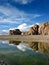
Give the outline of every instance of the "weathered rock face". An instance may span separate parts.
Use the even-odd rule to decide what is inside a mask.
[[[18,29],[14,29],[16,30],[11,30],[9,31],[9,35],[21,35],[21,31]]]
[[[39,29],[39,25],[36,24],[36,26],[35,24],[32,28],[31,26],[29,33],[28,31],[28,35],[38,35],[39,34],[38,29]]]
[[[23,32],[23,35],[40,35],[38,34],[43,35],[49,35],[49,22],[44,22],[46,23],[43,23],[39,25],[37,25],[37,24],[30,28],[30,30],[26,32]],[[21,31],[18,29],[14,29],[16,30],[10,30],[9,33],[11,35],[21,35]]]
[[[45,35],[49,35],[49,22],[46,22],[39,25],[39,33],[41,36],[41,34]]]
[[[46,23],[43,23],[39,25],[35,25],[32,27],[31,27],[29,32],[27,33],[30,35],[40,35],[38,34],[43,35],[49,35],[49,22],[44,22]]]

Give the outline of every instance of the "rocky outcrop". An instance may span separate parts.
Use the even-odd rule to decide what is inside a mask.
[[[23,32],[23,35],[38,35],[39,34],[38,29],[39,29],[39,25],[35,24],[37,25],[35,25],[32,27],[31,27],[29,31],[25,32]]]
[[[39,25],[39,34],[42,35],[40,34],[45,35],[49,35],[49,22],[46,22]]]
[[[25,32],[21,32],[19,29],[11,30],[9,32],[10,35],[49,35],[49,22],[46,22],[38,25],[37,24],[31,27],[29,31]]]
[[[30,28],[30,30],[28,32],[25,32],[25,33],[28,33],[26,35],[49,35],[49,22],[44,22],[44,23],[38,25],[37,24]],[[25,34],[24,35],[25,35]]]
[[[21,35],[21,31],[18,29],[13,29],[15,30],[10,30],[9,33],[9,35]]]
[[[32,27],[30,29],[28,33],[28,35],[38,35],[39,34],[38,29],[39,29],[39,25],[35,24],[37,25],[35,25]]]

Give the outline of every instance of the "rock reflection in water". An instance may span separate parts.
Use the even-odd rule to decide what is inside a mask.
[[[41,52],[49,55],[49,43],[38,43],[38,50]]]
[[[33,50],[38,50],[38,42],[30,42],[29,45]]]
[[[28,43],[30,47],[34,50],[40,51],[41,52],[45,54],[48,54],[49,56],[49,43],[39,42],[26,42],[24,43]]]
[[[34,50],[39,51],[46,54],[49,54],[49,43],[39,42],[26,42],[24,43],[29,44],[30,48],[32,48]],[[12,43],[18,45],[22,42],[20,41],[9,41],[9,43]]]
[[[22,42],[21,41],[9,40],[9,43],[12,44],[12,43],[16,45],[20,45],[18,44]]]

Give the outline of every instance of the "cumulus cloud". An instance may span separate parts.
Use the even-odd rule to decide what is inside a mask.
[[[34,26],[34,24],[30,25],[28,25],[25,23],[22,24],[17,27],[17,28],[21,30],[22,32],[29,31],[30,27]],[[39,23],[34,23],[37,24],[39,25]]]
[[[22,4],[27,4],[32,2],[33,1],[35,0],[15,0],[15,2]]]
[[[30,26],[25,23],[22,24],[17,27],[17,28],[21,30],[22,31],[28,31],[30,27]]]
[[[20,29],[20,31],[25,32],[25,31],[29,31],[30,27],[34,26],[34,24],[30,25],[28,25],[25,23],[21,24],[17,27],[15,28],[11,28],[8,30]],[[39,23],[34,23],[37,24],[39,25]]]

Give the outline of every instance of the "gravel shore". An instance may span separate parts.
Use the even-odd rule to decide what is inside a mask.
[[[0,40],[10,40],[23,41],[31,41],[40,42],[38,41],[43,42],[49,42],[49,35],[31,35],[27,36],[21,35],[0,35]]]

